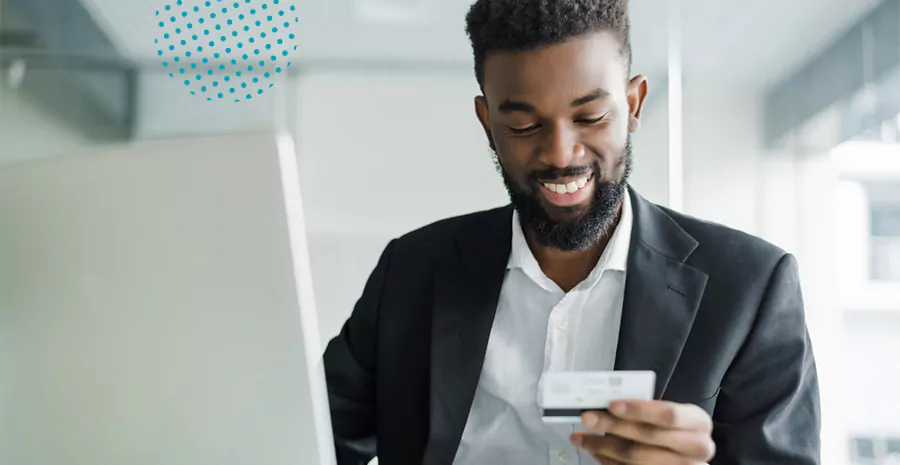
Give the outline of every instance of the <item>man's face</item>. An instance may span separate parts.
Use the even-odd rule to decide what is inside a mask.
[[[519,212],[523,225],[545,245],[567,251],[587,249],[597,241],[615,219],[626,191],[625,187],[631,163],[629,134],[637,129],[642,105],[647,93],[646,79],[639,77],[627,82],[627,63],[621,52],[621,45],[612,33],[601,32],[582,35],[559,44],[526,51],[489,53],[484,64],[484,97],[476,97],[476,110],[494,151],[513,204]]]

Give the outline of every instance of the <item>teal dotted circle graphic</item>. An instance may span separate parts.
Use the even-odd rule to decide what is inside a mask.
[[[297,51],[296,39],[300,23],[294,0],[167,0],[156,12],[154,22],[157,32],[154,42],[157,48],[157,57],[166,73],[172,78],[181,83],[190,94],[211,101],[246,101],[262,95],[274,86],[275,77],[290,68]],[[219,91],[219,81],[226,82],[224,91]]]

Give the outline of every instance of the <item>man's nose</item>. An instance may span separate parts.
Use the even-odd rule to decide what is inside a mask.
[[[558,168],[563,168],[575,164],[585,156],[586,147],[579,141],[577,132],[571,130],[563,127],[557,127],[548,133],[542,148],[541,153],[542,162],[547,165]]]

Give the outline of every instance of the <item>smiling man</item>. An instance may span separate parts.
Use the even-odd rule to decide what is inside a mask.
[[[325,366],[339,464],[363,464],[378,454],[381,464],[471,465],[482,464],[819,464],[819,406],[816,370],[805,323],[796,262],[790,255],[756,238],[651,204],[627,185],[632,166],[631,133],[637,132],[649,85],[641,75],[630,79],[631,52],[626,0],[476,0],[466,19],[474,54],[475,72],[483,94],[475,98],[475,109],[511,199],[511,206],[446,220],[393,240],[384,252],[343,331],[327,346]],[[544,424],[538,402],[541,376],[549,371],[653,370],[656,374],[655,401],[617,401],[606,411],[584,411],[581,428]]]

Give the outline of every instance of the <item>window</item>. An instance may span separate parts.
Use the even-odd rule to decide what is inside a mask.
[[[900,281],[900,183],[879,183],[867,185],[870,199],[870,278],[875,281]]]
[[[853,438],[853,450],[855,458],[855,463],[868,463],[872,461],[876,458],[875,446],[875,442],[872,438],[862,437]]]
[[[895,438],[891,438],[887,439],[886,444],[886,450],[888,457],[896,460],[900,460],[900,437]]]

